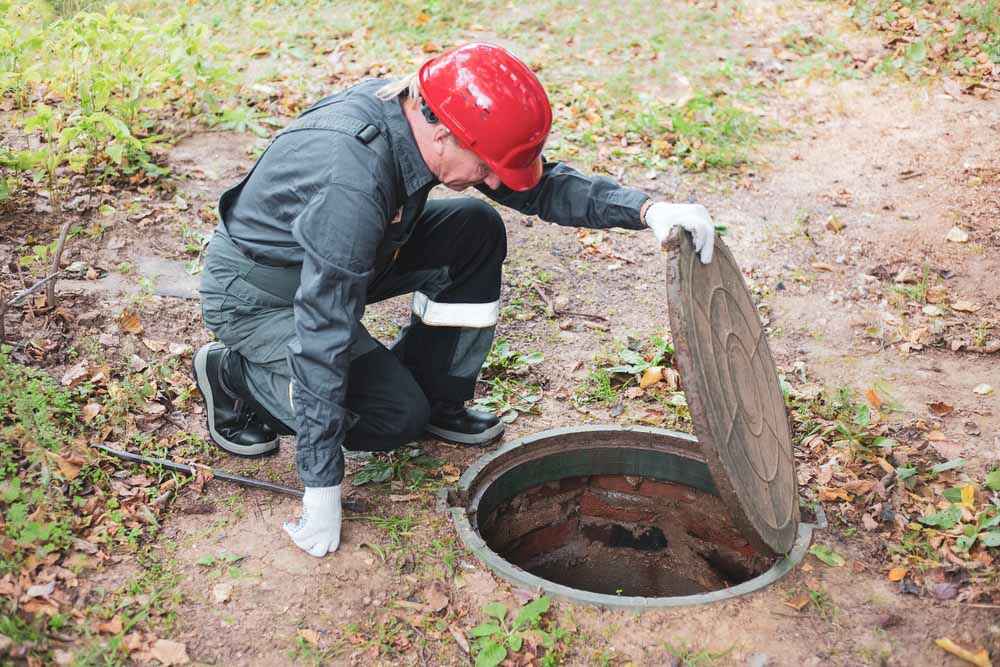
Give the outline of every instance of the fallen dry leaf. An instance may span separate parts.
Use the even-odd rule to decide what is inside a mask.
[[[800,611],[809,604],[811,598],[808,593],[804,593],[787,600],[785,600],[783,604],[796,610],[796,611]]]
[[[945,237],[947,241],[957,243],[965,243],[969,241],[969,234],[964,230],[957,226],[951,228]]]
[[[90,422],[100,413],[102,405],[92,402],[84,406],[85,407],[81,410],[82,416],[85,422]]]
[[[935,305],[927,305],[922,308],[922,313],[930,317],[939,317],[945,315],[945,310],[939,306]]]
[[[663,367],[659,366],[653,366],[646,369],[641,378],[639,386],[641,389],[645,389],[659,382],[663,379]]]
[[[79,383],[87,374],[89,362],[87,359],[83,359],[66,370],[60,379],[63,386],[72,387]]]
[[[52,581],[45,584],[36,584],[29,587],[25,594],[28,598],[47,597],[54,591],[55,586],[55,582]]]
[[[906,567],[897,567],[890,569],[887,576],[888,576],[889,581],[896,582],[901,581],[906,575],[908,571]]]
[[[471,653],[469,644],[462,630],[454,625],[449,626],[449,631],[461,650],[467,655]]]
[[[961,505],[972,511],[975,507],[974,503],[975,499],[976,487],[972,484],[967,484],[961,488]]]
[[[942,285],[935,285],[927,288],[925,295],[925,299],[928,303],[937,304],[943,303],[947,301],[948,295],[947,288]]]
[[[841,488],[824,488],[820,490],[820,500],[824,502],[829,502],[841,500],[849,503],[852,499],[851,495],[845,490]]]
[[[870,406],[876,409],[880,409],[883,404],[883,400],[882,399],[874,388],[869,388],[865,394],[867,400]]]
[[[164,639],[157,639],[151,648],[150,653],[153,658],[161,662],[164,666],[189,664],[190,660],[187,654],[185,644]]]
[[[939,456],[946,460],[950,460],[960,458],[965,448],[962,444],[945,441],[930,441],[931,446]]]
[[[951,640],[947,638],[935,639],[935,644],[940,648],[949,653],[965,661],[978,667],[992,667],[992,663],[986,650],[981,648],[974,653],[956,644]]]
[[[123,621],[119,615],[115,615],[112,619],[104,622],[98,623],[96,628],[99,633],[114,635],[121,633],[123,629]]]
[[[955,409],[952,405],[942,402],[934,402],[928,404],[928,407],[935,416],[941,417],[950,413]]]
[[[443,585],[439,582],[436,582],[425,589],[424,594],[427,610],[432,613],[436,613],[445,609],[448,605],[449,599]]]
[[[134,334],[138,334],[142,332],[143,328],[138,314],[126,308],[122,313],[118,320],[119,328],[124,332]]]
[[[980,306],[972,302],[963,300],[955,301],[951,306],[952,310],[960,312],[974,313],[980,310]]]
[[[71,481],[75,479],[79,474],[82,465],[82,461],[78,462],[51,452],[46,452],[49,456],[56,464],[64,478]],[[78,457],[72,457],[75,459]]]

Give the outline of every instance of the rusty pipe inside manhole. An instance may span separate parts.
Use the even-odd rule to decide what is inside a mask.
[[[446,490],[442,497],[465,544],[497,574],[516,585],[577,602],[638,609],[708,603],[757,590],[778,579],[802,559],[809,544],[813,526],[803,523],[791,552],[777,556],[757,551],[740,535],[721,501],[695,439],[688,434],[649,428],[589,427],[552,430],[518,440],[482,458],[464,473],[456,489]]]

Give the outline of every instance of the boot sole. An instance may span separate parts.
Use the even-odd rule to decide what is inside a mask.
[[[480,433],[471,434],[448,430],[429,424],[424,427],[426,431],[440,439],[457,444],[472,445],[485,445],[499,438],[505,432],[505,422],[498,422],[496,425]]]
[[[207,355],[209,351],[225,347],[220,343],[211,343],[199,349],[193,360],[193,369],[197,386],[205,402],[206,410],[206,425],[211,440],[222,449],[232,454],[248,458],[259,457],[277,452],[279,444],[277,438],[271,441],[250,446],[239,445],[224,438],[215,428],[213,395],[207,375]]]

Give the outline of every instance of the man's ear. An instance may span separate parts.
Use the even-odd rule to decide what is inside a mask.
[[[433,125],[433,132],[432,136],[435,153],[439,156],[442,155],[448,143],[453,140],[451,133],[447,128],[440,124]]]

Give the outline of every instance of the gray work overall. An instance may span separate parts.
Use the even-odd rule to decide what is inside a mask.
[[[343,446],[351,450],[387,451],[421,436],[429,414],[430,400],[465,400],[472,397],[475,380],[492,343],[500,285],[500,268],[506,254],[506,238],[502,220],[491,206],[478,200],[463,198],[428,201],[412,234],[391,263],[374,276],[367,293],[368,304],[415,291],[414,315],[390,349],[371,336],[359,321],[351,333],[350,364],[347,395],[348,433]],[[222,221],[207,248],[201,288],[203,315],[207,327],[231,350],[242,355],[245,377],[255,399],[292,434],[296,421],[290,389],[288,346],[295,336],[293,300],[300,283],[300,267],[271,267],[249,258],[231,237]],[[454,326],[462,321],[474,326]]]

